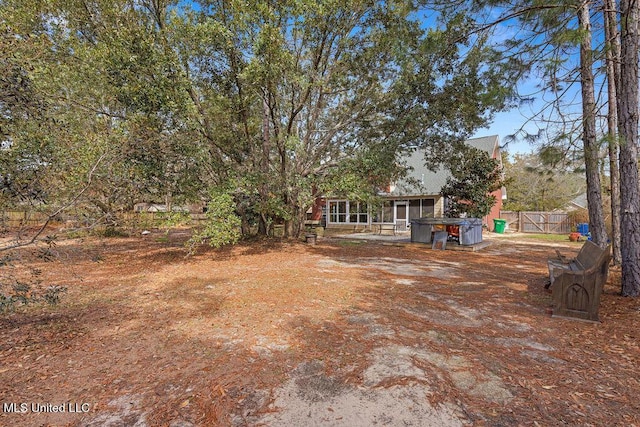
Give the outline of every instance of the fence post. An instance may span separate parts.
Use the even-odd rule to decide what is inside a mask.
[[[524,218],[523,213],[524,212],[520,211],[518,213],[518,232],[522,232],[523,228],[523,224]]]

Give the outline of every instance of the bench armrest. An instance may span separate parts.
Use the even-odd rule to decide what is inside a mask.
[[[567,263],[567,265],[570,261],[569,258],[567,258],[564,254],[563,256],[557,248],[555,251],[557,255],[558,260],[562,262],[563,263]]]

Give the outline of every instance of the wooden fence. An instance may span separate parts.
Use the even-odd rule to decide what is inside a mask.
[[[540,212],[524,211],[520,212],[508,211],[501,211],[500,218],[507,220],[507,229],[514,231],[529,233],[558,234],[570,233],[574,225],[571,221],[568,213],[562,212]]]
[[[569,215],[563,212],[540,212],[524,211],[520,212],[508,211],[500,211],[500,218],[507,220],[507,230],[529,233],[560,234],[570,233],[574,225],[571,221]],[[11,211],[0,212],[0,226],[16,227],[23,226],[33,226],[43,224],[47,218],[46,214],[35,212]],[[153,212],[136,213],[132,212],[121,215],[126,224],[135,227],[153,227],[163,223],[166,219],[166,214]],[[190,214],[190,224],[194,225],[206,219],[206,214]],[[62,221],[69,220],[74,223],[72,215],[65,215],[57,220]]]
[[[48,217],[46,214],[32,211],[0,211],[0,227],[8,227],[13,228],[27,226],[36,226],[44,224]],[[167,214],[162,212],[126,212],[118,217],[125,225],[133,227],[153,227],[161,225],[167,221]],[[80,219],[81,215],[75,215],[72,213],[66,213],[60,215],[52,220],[53,223],[68,223],[72,227],[80,227],[84,225]],[[198,213],[189,214],[188,224],[193,225],[206,220],[206,214]]]
[[[43,223],[47,220],[48,216],[42,213],[29,211],[0,211],[0,226],[14,227],[25,226],[35,226]]]

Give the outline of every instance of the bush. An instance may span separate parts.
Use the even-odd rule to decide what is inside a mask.
[[[66,288],[61,286],[53,285],[46,287],[44,291],[38,292],[34,290],[30,284],[19,282],[15,282],[8,293],[0,292],[0,313],[5,313],[14,310],[17,305],[27,305],[41,302],[45,302],[50,305],[54,305],[58,304],[62,293],[66,292]]]
[[[43,287],[41,277],[41,271],[38,269],[31,269],[30,277],[26,278],[16,278],[13,273],[14,262],[17,260],[13,255],[8,254],[0,258],[0,267],[5,268],[5,272],[0,276],[0,313],[5,313],[13,310],[18,306],[22,306],[44,302],[54,306],[59,302],[61,294],[65,293],[67,288],[57,285],[51,285]]]
[[[205,225],[197,229],[192,237],[187,243],[191,254],[199,246],[206,242],[211,246],[217,248],[229,244],[233,244],[237,243],[241,236],[240,228],[241,226],[241,219],[235,214],[235,202],[230,192],[218,191],[211,192],[206,215]]]

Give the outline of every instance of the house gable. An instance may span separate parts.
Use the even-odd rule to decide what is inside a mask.
[[[466,141],[466,144],[483,151],[487,152],[491,158],[498,159],[501,161],[499,139],[500,138],[496,135],[484,137],[473,138]]]
[[[415,150],[404,159],[406,165],[410,168],[407,175],[407,179],[400,181],[391,187],[391,191],[384,195],[392,197],[401,197],[405,196],[409,197],[422,196],[439,196],[442,188],[451,174],[449,170],[443,167],[439,167],[436,171],[432,171],[425,166],[425,150]],[[499,137],[496,135],[469,139],[464,142],[468,145],[488,153],[491,158],[501,159],[500,154]]]

